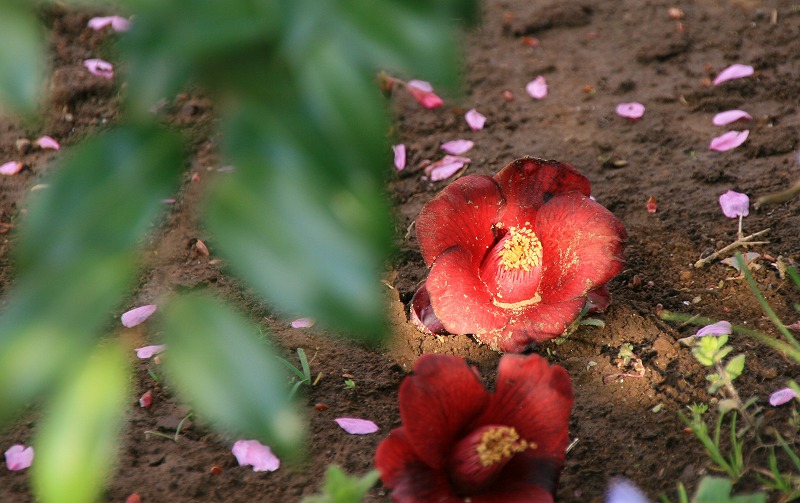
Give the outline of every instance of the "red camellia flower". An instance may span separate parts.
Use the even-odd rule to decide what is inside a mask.
[[[425,283],[415,294],[411,304],[411,319],[424,330],[436,333],[473,334],[481,341],[500,351],[521,352],[531,343],[549,340],[563,333],[585,306],[588,294],[609,297],[605,284],[623,269],[622,253],[627,235],[622,224],[605,208],[590,198],[590,182],[574,168],[564,163],[526,157],[511,162],[493,177],[482,175],[467,175],[452,183],[425,205],[416,221],[416,231],[423,258],[431,269]]]
[[[551,502],[564,461],[568,437],[568,421],[573,402],[573,392],[569,374],[560,366],[549,366],[545,359],[537,355],[509,355],[501,356],[494,393],[488,393],[476,372],[460,358],[446,355],[422,355],[416,363],[413,374],[405,378],[399,389],[399,404],[402,426],[393,430],[377,449],[375,463],[385,486],[391,489],[394,501],[405,503],[429,502],[448,503]]]

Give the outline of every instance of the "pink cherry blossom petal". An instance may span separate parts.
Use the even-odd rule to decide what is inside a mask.
[[[358,435],[369,434],[377,432],[379,428],[375,423],[369,420],[354,418],[349,418],[343,417],[334,419],[338,425],[348,433]]]
[[[719,322],[706,326],[700,329],[695,335],[695,337],[702,337],[710,335],[716,336],[721,335],[728,335],[732,333],[732,328],[731,324],[727,321],[719,321]]]
[[[745,130],[743,131],[729,131],[712,139],[709,146],[709,149],[722,152],[730,150],[739,146],[746,140],[749,134],[749,130]]]
[[[315,320],[312,318],[304,317],[306,318],[299,318],[291,322],[291,326],[294,328],[309,328],[314,326]]]
[[[406,83],[407,88],[416,101],[426,108],[431,109],[440,108],[443,104],[443,100],[433,92],[433,88],[431,84],[425,81],[417,80],[411,80]]]
[[[140,324],[150,317],[157,309],[157,305],[145,305],[130,310],[124,313],[121,317],[121,321],[124,326],[129,328]]]
[[[394,165],[398,171],[402,171],[406,166],[406,159],[407,161],[406,152],[406,146],[403,144],[397,144],[392,147],[394,155]]]
[[[87,68],[89,72],[96,76],[108,79],[113,79],[113,65],[106,61],[99,59],[88,59],[83,62],[83,66]]]
[[[256,440],[237,440],[232,447],[232,453],[236,458],[240,466],[251,465],[254,472],[265,471],[276,471],[280,466],[280,460],[271,450],[268,446],[262,444]]]
[[[713,82],[714,85],[718,85],[723,82],[750,76],[754,74],[754,70],[752,66],[739,64],[733,64],[725,69],[717,75]]]
[[[749,216],[749,198],[746,194],[730,190],[719,196],[719,203],[724,214],[729,218],[738,218],[740,215],[744,217]]]
[[[465,153],[474,147],[474,142],[467,140],[460,139],[446,142],[441,145],[442,150],[449,154],[456,155],[460,155]]]
[[[533,81],[529,82],[526,86],[526,90],[529,95],[533,98],[539,100],[545,98],[548,94],[548,88],[546,80],[543,76],[537,76]]]
[[[93,30],[97,31],[109,26],[116,32],[127,31],[130,27],[130,22],[128,19],[118,16],[107,16],[105,17],[95,17],[89,20],[87,26]]]
[[[769,402],[772,406],[778,406],[787,403],[792,400],[798,396],[795,391],[788,387],[784,387],[774,392],[770,395]]]
[[[0,165],[0,174],[5,175],[15,175],[23,168],[23,164],[20,162],[14,161],[10,161]]]
[[[34,145],[35,145],[42,149],[47,149],[60,150],[60,144],[56,140],[51,137],[47,136],[43,136],[34,141]]]
[[[438,181],[446,179],[452,176],[464,168],[465,165],[471,162],[471,159],[463,157],[450,155],[446,155],[441,159],[431,164],[425,168],[425,172],[431,181]]]
[[[486,117],[473,108],[466,112],[465,119],[470,128],[474,131],[481,130],[485,126]]]
[[[141,408],[146,408],[150,407],[151,404],[152,406],[153,399],[153,395],[152,390],[148,390],[147,392],[142,395],[139,399],[139,403]]]
[[[167,349],[167,345],[151,345],[135,349],[138,358],[143,359],[148,359],[156,355],[161,353]]]
[[[645,107],[641,103],[635,102],[619,103],[616,108],[616,113],[620,116],[630,119],[638,119],[643,116],[645,111]]]
[[[7,468],[12,471],[17,471],[25,469],[31,466],[34,458],[34,451],[33,447],[26,447],[23,445],[17,444],[9,448],[5,453],[5,457]]]
[[[742,110],[730,110],[718,113],[712,118],[712,122],[714,125],[721,126],[729,124],[741,119],[751,120],[752,116],[746,112]]]

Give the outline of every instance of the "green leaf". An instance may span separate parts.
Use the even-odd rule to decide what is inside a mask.
[[[300,503],[358,503],[362,501],[371,487],[377,482],[379,475],[378,470],[373,470],[362,476],[350,476],[339,467],[335,465],[329,465],[326,472],[325,480],[323,485],[321,494],[304,498]]]
[[[739,377],[742,373],[744,369],[745,361],[745,354],[739,354],[728,362],[725,367],[726,372],[730,381],[732,381]]]
[[[762,493],[747,495],[732,496],[731,493],[733,485],[730,480],[723,478],[706,476],[702,479],[692,500],[692,503],[766,503],[766,495]]]
[[[76,149],[46,182],[49,187],[35,193],[28,214],[22,221],[15,251],[17,278],[0,322],[0,421],[4,420],[51,384],[63,378],[91,347],[103,326],[111,322],[110,315],[134,280],[137,264],[136,250],[155,218],[164,207],[161,200],[174,192],[182,163],[179,143],[175,136],[160,129],[131,126],[103,134]]]
[[[260,338],[258,329],[218,299],[196,293],[171,301],[162,311],[164,341],[170,349],[164,364],[173,383],[200,415],[240,435],[265,441],[278,453],[284,455],[295,455],[305,429],[303,420],[289,403],[286,387],[286,375],[279,370],[278,361],[264,342]]]
[[[27,1],[0,0],[0,73],[0,105],[6,105],[19,112],[30,113],[35,110],[43,93],[43,81],[45,73],[45,48],[43,30]]]
[[[108,477],[112,473],[117,451],[118,439],[130,394],[128,359],[117,344],[108,343],[97,348],[82,368],[69,377],[59,390],[37,429],[35,441],[35,458],[31,474],[34,491],[42,503],[87,502],[99,500]]]

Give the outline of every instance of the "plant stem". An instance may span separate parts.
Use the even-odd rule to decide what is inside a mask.
[[[740,237],[736,241],[704,258],[697,261],[694,265],[695,268],[701,268],[705,265],[715,260],[720,256],[736,248],[744,246],[749,246],[759,244],[766,244],[770,241],[765,241],[751,242],[752,239],[765,233],[771,229],[768,228],[744,237]]]
[[[727,373],[724,367],[720,361],[716,361],[714,365],[720,380],[724,382],[724,387],[729,397],[735,401],[737,409],[740,411],[748,426],[753,431],[755,431],[755,424],[749,413],[746,411],[745,406]]]

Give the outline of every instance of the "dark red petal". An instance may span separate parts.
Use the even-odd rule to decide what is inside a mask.
[[[382,481],[386,487],[393,490],[392,494],[394,502],[411,503],[424,503],[432,501],[440,501],[444,503],[456,503],[461,501],[454,493],[444,472],[430,468],[417,458],[406,436],[403,428],[396,428],[378,446],[375,457],[375,465],[380,473]]]
[[[442,335],[449,334],[434,311],[430,301],[429,293],[424,284],[414,293],[409,308],[409,316],[411,323],[415,325],[421,332],[428,334],[435,334]]]
[[[399,408],[407,439],[417,456],[430,467],[439,470],[444,468],[450,451],[455,442],[466,433],[465,428],[483,409],[489,399],[488,393],[482,383],[462,358],[445,355],[422,355],[414,366],[414,373],[403,380],[399,392]]]
[[[580,298],[550,304],[544,302],[534,305],[525,307],[517,311],[507,325],[501,329],[476,336],[479,340],[500,351],[512,353],[518,353],[524,351],[533,343],[539,343],[560,336],[579,314],[585,303],[584,298]]]
[[[474,334],[488,332],[506,326],[510,314],[493,303],[494,297],[479,276],[478,266],[472,262],[470,254],[462,248],[454,247],[445,251],[436,259],[427,279],[426,285],[434,311],[447,331],[454,334]]]
[[[554,197],[539,210],[535,226],[536,233],[542,243],[544,267],[540,290],[543,302],[558,302],[586,295],[589,291],[602,286],[622,270],[624,263],[622,255],[627,234],[621,222],[607,209],[583,195],[572,193]]]
[[[603,313],[609,306],[611,302],[611,295],[606,285],[603,286],[590,291],[587,296],[588,313]]]
[[[492,178],[484,175],[468,175],[457,180],[446,187],[423,207],[416,221],[416,234],[424,260],[429,267],[441,253],[453,246],[460,246],[471,254],[471,259],[477,267],[488,249],[495,241],[492,227],[503,207],[504,200],[499,188]]]
[[[516,218],[514,214],[521,209],[538,209],[556,195],[569,192],[577,192],[589,197],[591,189],[589,180],[573,167],[565,163],[528,157],[524,157],[511,162],[497,173],[494,177],[507,201],[507,213],[501,218],[509,225],[516,225]]]
[[[507,465],[493,485],[492,489],[486,497],[478,498],[472,497],[473,502],[495,503],[506,502],[520,502],[549,503],[553,501],[560,473],[563,467],[563,456],[561,460],[536,455],[535,451],[526,451],[515,456]]]
[[[480,269],[479,275],[498,303],[508,304],[504,308],[511,309],[511,305],[528,301],[533,301],[537,296],[542,271],[541,262],[541,246],[532,230],[530,225],[522,227],[522,232],[516,232],[514,227],[503,236],[486,255]],[[535,246],[523,246],[516,249],[527,248],[528,253],[510,254],[520,260],[537,254],[534,250],[538,249],[538,255],[539,259],[536,264],[530,263],[524,264],[518,263],[509,267],[503,264],[508,259],[509,255],[505,247],[509,246],[514,247],[515,240],[523,239],[529,243],[534,242]]]
[[[544,358],[538,355],[520,355],[506,354],[500,359],[494,392],[484,412],[477,421],[475,425],[494,424],[513,426],[524,440],[537,443],[537,449],[528,452],[536,456],[563,462],[568,438],[568,422],[574,399],[571,380],[565,369],[556,365],[550,366]]]

